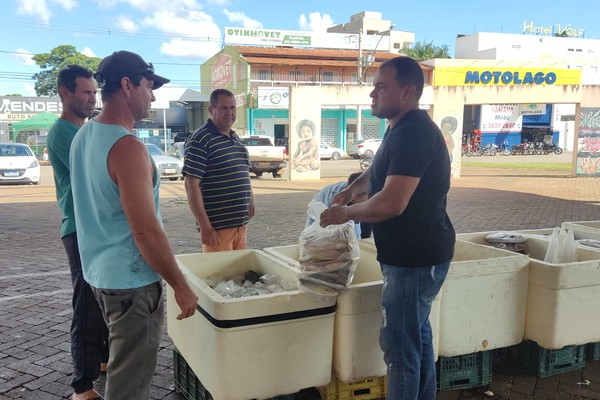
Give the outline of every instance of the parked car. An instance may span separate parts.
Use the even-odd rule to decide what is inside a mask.
[[[17,183],[28,183],[36,185],[40,183],[40,174],[41,172],[40,165],[36,156],[28,145],[19,143],[0,143],[0,183],[6,183],[10,182]]]
[[[175,143],[180,142],[185,142],[187,139],[192,133],[193,132],[179,132],[181,133],[177,133],[173,140],[174,140]]]
[[[254,136],[244,136],[240,138],[248,152],[251,166],[250,171],[260,178],[264,172],[272,173],[274,178],[280,178],[287,164],[287,150],[285,146],[274,146],[271,138],[267,136],[256,135]]]
[[[183,160],[172,157],[165,155],[163,151],[155,145],[146,143],[146,146],[150,155],[154,161],[158,170],[160,178],[167,178],[173,181],[180,179],[184,179],[181,173],[183,166]]]
[[[184,156],[184,148],[185,142],[175,142],[167,152],[167,155],[178,159],[183,160]]]
[[[348,154],[355,158],[359,158],[364,155],[368,157],[373,157],[376,153],[378,149],[382,142],[382,139],[364,139],[350,145],[348,149]]]
[[[325,159],[338,160],[346,156],[346,152],[342,149],[336,147],[330,146],[327,144],[322,144],[319,150],[319,154],[321,159]]]

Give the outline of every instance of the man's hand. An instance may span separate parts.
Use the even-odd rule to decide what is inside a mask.
[[[320,216],[320,227],[326,227],[332,225],[342,224],[348,221],[345,215],[346,206],[335,205],[322,212]]]
[[[255,213],[255,209],[253,199],[250,203],[249,207],[248,214],[249,219],[252,219],[254,217]]]
[[[340,205],[344,206],[351,202],[354,196],[352,192],[347,190],[346,188],[338,193],[333,197],[332,202],[331,204],[336,205]]]
[[[186,284],[184,288],[178,291],[175,291],[175,299],[181,310],[181,313],[177,316],[177,320],[181,320],[190,317],[194,315],[198,301],[198,298],[188,285]]]
[[[218,246],[219,244],[218,236],[216,231],[211,225],[211,227],[204,229],[206,228],[201,228],[200,230],[201,242],[202,243],[208,246]]]

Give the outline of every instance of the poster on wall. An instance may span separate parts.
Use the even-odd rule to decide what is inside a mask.
[[[319,153],[321,130],[320,132],[321,118],[321,113],[320,104],[314,101],[316,94],[314,88],[292,88],[291,95],[292,93],[290,113],[290,145],[289,149],[290,157],[290,180],[316,180],[320,179],[320,168],[321,166]]]
[[[462,137],[461,139],[462,132],[457,129],[459,125],[459,120],[456,116],[446,115],[441,120],[439,125],[442,133],[449,153],[451,165],[451,177],[458,177],[460,173],[460,145],[462,142]],[[460,123],[462,126],[462,119]]]
[[[522,128],[522,114],[521,116],[519,105],[515,104],[495,104],[493,105],[481,105],[480,122],[479,129],[484,133],[520,132]]]
[[[600,108],[580,108],[580,118],[578,138],[577,157],[577,168],[576,172],[578,176],[589,176],[596,177],[600,176]]]

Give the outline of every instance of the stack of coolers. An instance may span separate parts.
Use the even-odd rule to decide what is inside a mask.
[[[318,387],[323,399],[352,398],[381,398],[385,396],[386,369],[378,339],[382,319],[381,304],[382,276],[373,239],[359,240],[360,254],[350,285],[337,297],[317,295],[298,290],[228,300],[217,294],[204,280],[209,275],[239,273],[252,268],[261,274],[276,274],[289,279],[297,278],[301,272],[299,245],[269,247],[264,249],[176,256],[178,263],[199,298],[197,315],[179,322],[175,318],[178,312],[172,290],[168,289],[168,331],[176,347],[207,391],[216,399],[237,399],[268,398],[297,392],[303,388]],[[553,229],[518,231],[526,240],[526,250],[521,254],[489,243],[486,239],[493,231],[457,235],[455,253],[444,285],[433,303],[429,319],[432,327],[439,390],[484,386],[492,380],[492,350],[499,349],[535,365],[534,373],[545,376],[580,367],[579,360],[564,362],[566,347],[574,357],[582,357],[581,346],[587,344],[595,356],[600,352],[600,322],[596,312],[600,299],[600,249],[581,245],[576,251],[576,261],[560,264],[544,262]],[[575,238],[600,238],[600,220],[597,227],[564,224],[575,232]],[[556,359],[550,369],[541,363],[543,358]]]

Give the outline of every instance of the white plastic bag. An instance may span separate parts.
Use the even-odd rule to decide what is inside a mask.
[[[573,231],[569,229],[565,229],[563,226],[554,228],[549,240],[549,245],[544,260],[546,262],[555,264],[564,263],[568,263],[577,261],[577,255],[576,251],[579,244],[575,241]]]
[[[333,225],[323,228],[319,226],[320,214],[328,207],[324,204],[313,200],[308,204],[308,214],[315,221],[303,230],[299,239],[299,263],[302,271],[299,275],[300,289],[326,297],[334,297],[340,294],[351,283],[360,255],[359,246],[354,227],[354,222],[350,221],[339,225]]]

